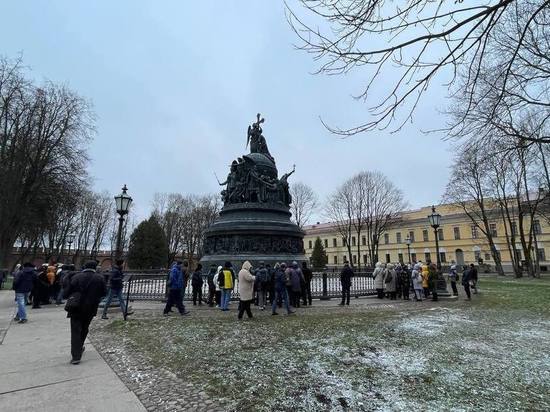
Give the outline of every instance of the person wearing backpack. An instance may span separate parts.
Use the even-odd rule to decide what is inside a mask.
[[[289,269],[290,285],[291,293],[291,305],[296,308],[300,308],[300,300],[302,293],[302,287],[305,282],[303,276],[303,274],[296,261],[294,261]]]
[[[203,285],[202,272],[202,266],[199,262],[196,269],[193,273],[191,281],[192,287],[192,291],[193,305],[196,306],[198,298],[198,304],[202,306],[202,289]]]
[[[258,305],[261,311],[265,310],[267,299],[267,294],[270,288],[270,278],[269,273],[262,260],[259,264],[259,268],[257,269],[255,274],[256,276],[256,280],[258,283]]]
[[[280,265],[276,264],[275,266],[274,281],[274,287],[275,293],[272,305],[272,315],[279,315],[276,311],[277,306],[277,302],[280,298],[287,311],[288,315],[295,313],[291,310],[289,304],[287,288],[287,279],[286,270],[287,268],[285,263],[281,263]]]
[[[75,365],[80,363],[82,355],[84,351],[84,343],[88,334],[89,326],[92,320],[97,314],[97,310],[102,297],[107,294],[107,287],[103,276],[96,273],[97,261],[90,261],[85,264],[82,272],[78,273],[71,277],[68,287],[64,290],[64,296],[67,300],[65,308],[67,312],[67,317],[70,318],[71,336],[71,364]]]
[[[118,259],[115,264],[111,270],[109,284],[109,290],[104,304],[103,311],[101,319],[108,320],[107,313],[113,297],[117,297],[122,314],[131,315],[133,312],[126,313],[126,303],[123,296],[123,281],[124,277],[123,270],[124,260]]]
[[[181,267],[181,262],[176,262],[172,267],[170,273],[169,282],[169,289],[168,298],[163,313],[166,317],[171,311],[171,307],[175,305],[179,311],[180,315],[188,315],[189,313],[185,308],[183,301],[183,297],[182,292],[184,289],[184,279]]]

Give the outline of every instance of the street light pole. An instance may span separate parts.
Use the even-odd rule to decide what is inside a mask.
[[[409,235],[407,235],[406,242],[408,251],[408,255],[409,265],[412,265],[411,255],[410,251],[411,239]]]
[[[128,214],[130,205],[132,203],[132,199],[127,193],[127,188],[125,184],[122,189],[122,193],[114,198],[116,205],[116,210],[119,215],[119,224],[118,228],[115,255],[115,261],[121,259],[123,251],[122,250],[122,233],[124,221],[124,216]]]
[[[67,258],[72,264],[71,253],[71,247],[74,240],[75,235],[71,234],[69,234],[67,238],[68,248],[68,254]]]
[[[445,279],[442,274],[441,269],[441,262],[439,248],[438,229],[440,226],[441,219],[441,215],[436,212],[435,206],[432,206],[432,213],[428,217],[431,226],[434,230],[435,240],[436,245],[437,279],[437,283],[436,287],[438,296],[451,296],[447,290],[447,285]]]

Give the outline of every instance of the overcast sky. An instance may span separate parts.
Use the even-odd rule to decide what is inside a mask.
[[[207,193],[219,191],[214,172],[221,178],[226,177],[230,161],[245,152],[246,130],[258,111],[267,119],[262,129],[282,175],[296,164],[297,171],[292,179],[310,184],[322,199],[347,178],[362,170],[380,170],[402,189],[412,208],[439,202],[446,183],[450,159],[449,144],[434,135],[426,136],[419,130],[442,125],[445,119],[437,111],[445,106],[445,88],[436,86],[417,111],[414,122],[399,133],[379,132],[342,139],[329,133],[320,122],[319,116],[333,126],[350,127],[366,121],[368,106],[351,98],[367,81],[360,71],[344,76],[310,75],[317,67],[311,57],[293,47],[296,39],[286,20],[282,1],[120,1],[66,1],[3,1],[0,31],[0,53],[10,58],[22,54],[34,77],[64,83],[92,102],[97,116],[97,133],[90,147],[92,162],[89,169],[95,189],[117,194],[126,182],[141,218],[148,215],[154,192]]]

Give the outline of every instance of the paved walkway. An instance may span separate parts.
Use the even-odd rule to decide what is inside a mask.
[[[26,411],[38,408],[43,411],[146,411],[138,399],[122,382],[89,342],[86,343],[86,350],[80,365],[70,365],[70,332],[69,323],[62,308],[50,305],[34,311],[28,307],[28,323],[21,325],[11,321],[14,315],[13,291],[0,291],[0,411]]]

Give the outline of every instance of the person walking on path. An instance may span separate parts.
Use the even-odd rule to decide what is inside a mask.
[[[391,300],[395,300],[397,293],[396,294],[397,276],[396,272],[394,269],[394,265],[390,263],[391,264],[387,264],[386,272],[384,278],[385,289],[388,296]]]
[[[181,316],[182,315],[186,315],[190,313],[186,310],[183,301],[183,297],[182,292],[184,289],[184,279],[181,267],[181,262],[176,262],[172,267],[170,272],[169,285],[169,293],[166,305],[163,312],[166,317],[171,310],[172,306],[176,306]]]
[[[352,283],[352,279],[354,275],[354,273],[350,266],[348,262],[345,262],[342,270],[340,274],[340,279],[342,291],[342,298],[341,302],[338,306],[350,305],[350,291]]]
[[[202,270],[202,264],[199,263],[196,269],[193,273],[191,281],[192,289],[192,293],[193,305],[196,306],[198,298],[198,304],[202,306],[202,289],[203,285]]]
[[[275,265],[274,284],[274,289],[275,293],[272,305],[272,315],[279,315],[276,311],[277,306],[277,302],[280,298],[286,309],[289,315],[295,312],[290,309],[288,298],[286,282],[286,264],[282,262],[281,266]]]
[[[208,297],[207,302],[209,307],[213,307],[217,301],[215,298],[216,294],[216,284],[215,280],[216,274],[216,268],[215,264],[211,264],[207,277],[208,293]]]
[[[13,321],[23,324],[27,322],[26,306],[25,308],[27,294],[33,289],[33,285],[37,278],[37,274],[33,264],[28,262],[24,263],[23,267],[15,276],[13,286],[15,293],[15,299],[17,307],[17,313]]]
[[[97,261],[90,261],[85,264],[82,272],[74,275],[64,293],[64,297],[68,300],[66,308],[68,312],[66,316],[70,318],[71,334],[71,353],[72,357],[71,364],[79,364],[84,350],[84,343],[87,336],[90,324],[93,318],[97,315],[97,311],[101,298],[106,295],[107,289],[104,277],[96,273]],[[74,306],[68,306],[72,301]]]
[[[383,299],[384,295],[384,279],[385,269],[382,264],[381,262],[377,262],[375,266],[375,269],[373,273],[374,287],[376,290],[378,299]]]
[[[421,302],[422,300],[422,296],[423,290],[422,281],[423,283],[421,272],[421,265],[417,263],[417,264],[414,265],[411,275],[411,279],[413,284],[413,288],[415,293],[415,300]]]
[[[264,310],[267,302],[267,295],[269,291],[270,287],[270,277],[268,269],[265,266],[263,261],[259,263],[259,267],[255,274],[258,287],[258,305],[260,310]],[[239,279],[239,288],[240,286],[240,277]]]
[[[467,296],[467,300],[471,300],[470,284],[471,278],[471,269],[470,269],[465,266],[464,267],[464,271],[462,277],[462,284],[464,288],[465,292]]]
[[[228,307],[231,299],[231,292],[234,287],[233,277],[233,273],[231,269],[231,262],[228,261],[224,263],[224,267],[218,278],[218,282],[220,286],[221,290],[221,311],[229,311]]]
[[[238,287],[240,302],[239,300],[238,319],[241,320],[245,311],[249,319],[253,317],[250,306],[254,298],[254,286],[256,278],[251,272],[252,266],[249,261],[245,261],[242,266],[242,268],[239,272],[238,277],[239,282]]]
[[[450,281],[452,290],[453,292],[453,296],[458,296],[457,284],[458,280],[458,274],[456,266],[453,261],[453,263],[450,268],[449,276],[448,276]]]
[[[124,276],[123,271],[124,260],[117,260],[111,271],[110,278],[109,288],[106,299],[104,303],[104,306],[101,319],[108,320],[107,313],[108,309],[112,301],[113,297],[117,297],[122,314],[131,315],[133,312],[126,313],[126,303],[124,300],[122,290],[123,292],[123,280]]]
[[[304,277],[305,285],[304,283],[303,298],[303,305],[305,306],[309,305],[310,306],[312,305],[311,282],[312,282],[313,274],[310,268],[308,268],[307,263],[306,261],[302,262],[302,272]]]
[[[478,271],[474,264],[470,264],[470,280],[471,286],[473,290],[473,293],[476,294],[478,293],[477,285],[478,281]]]

